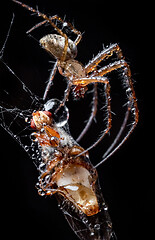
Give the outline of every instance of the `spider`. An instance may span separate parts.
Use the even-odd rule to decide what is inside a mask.
[[[115,70],[119,69],[123,69],[123,86],[125,86],[127,99],[127,109],[123,124],[119,134],[114,144],[118,141],[120,135],[124,129],[130,112],[134,119],[131,125],[132,125],[130,129],[118,147],[122,145],[131,133],[135,127],[138,121],[138,109],[137,102],[133,85],[131,77],[131,72],[129,64],[125,60],[122,51],[117,43],[111,45],[100,52],[85,66],[74,58],[77,56],[77,46],[82,38],[81,32],[74,28],[72,24],[63,20],[57,15],[50,17],[42,13],[38,10],[31,7],[19,1],[13,0],[16,3],[43,18],[44,20],[31,28],[27,33],[28,33],[48,22],[57,32],[59,34],[49,34],[41,38],[40,41],[41,46],[54,57],[56,61],[52,70],[43,96],[43,100],[47,99],[46,98],[57,70],[58,69],[59,73],[67,79],[68,85],[65,94],[64,98],[58,109],[65,104],[68,99],[71,88],[74,86],[73,93],[75,97],[84,97],[85,93],[87,90],[87,85],[94,83],[94,90],[93,105],[91,115],[85,127],[78,138],[76,139],[78,143],[85,134],[89,128],[92,122],[96,115],[98,99],[97,94],[97,83],[101,83],[104,84],[104,89],[106,98],[107,112],[107,122],[106,127],[101,136],[98,140],[87,149],[86,148],[85,152],[91,149],[97,145],[105,136],[109,131],[112,125],[110,89],[110,84],[108,79],[107,74]],[[56,21],[60,23],[64,26],[69,28],[73,33],[77,35],[76,39],[73,41],[57,26]],[[107,59],[111,57],[115,53],[118,60],[115,61],[103,67],[99,67],[99,65],[102,61]]]
[[[4,49],[9,35],[13,20],[13,18],[4,44],[0,53],[1,57],[0,59],[11,73],[17,78],[23,89],[31,99],[35,105],[34,109],[25,110],[21,110],[17,108],[6,108],[4,102],[1,103],[0,108],[0,124],[24,149],[32,158],[38,161],[40,174],[37,186],[40,194],[43,195],[51,195],[55,193],[59,193],[58,198],[61,208],[66,218],[77,235],[82,239],[87,239],[88,237],[93,240],[98,239],[104,239],[108,240],[114,236],[113,233],[111,221],[97,179],[97,175],[96,168],[112,155],[124,142],[134,129],[138,120],[138,110],[134,91],[131,79],[130,69],[125,67],[124,71],[126,92],[128,99],[126,112],[123,123],[114,141],[105,153],[102,160],[94,167],[90,162],[88,152],[78,145],[76,141],[71,136],[68,129],[68,111],[65,105],[59,110],[62,111],[62,116],[55,116],[61,112],[55,111],[60,105],[60,101],[56,99],[52,99],[42,105],[39,100],[16,75],[13,71],[2,59],[4,53]],[[36,131],[30,135],[24,134],[29,128],[25,127],[15,133],[12,126],[17,122],[24,121],[24,126],[28,117],[31,117],[30,127]],[[134,119],[127,134],[121,142],[114,148],[121,134],[125,127],[129,117],[129,113],[133,113]],[[108,125],[111,121],[110,114],[110,88],[108,80],[105,84],[105,90],[109,115]],[[31,141],[37,143],[37,151],[35,148],[33,143],[29,146],[24,143],[26,138],[27,142]],[[21,128],[21,123],[16,125]],[[102,138],[105,133],[100,138]]]

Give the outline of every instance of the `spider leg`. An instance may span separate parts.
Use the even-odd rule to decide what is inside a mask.
[[[82,35],[80,31],[74,28],[72,24],[70,22],[64,22],[61,18],[61,21],[65,24],[66,23],[69,28],[71,29],[73,33],[77,35],[77,37],[74,42],[77,46],[78,45],[82,38]]]
[[[68,26],[75,35],[77,35],[77,37],[74,42],[77,46],[78,44],[82,38],[82,36],[81,32],[74,28],[72,24],[69,22],[64,21],[63,19],[56,15],[50,18],[52,19],[56,19],[61,22],[64,26]]]
[[[59,110],[62,105],[63,107],[65,103],[68,99],[71,88],[71,86],[75,85],[80,86],[78,85],[85,86],[91,83],[96,83],[100,82],[101,83],[107,84],[110,82],[106,79],[108,78],[102,77],[94,77],[90,78],[85,77],[83,78],[74,79],[69,81],[68,80],[68,85],[65,91],[65,93],[64,98],[62,102],[56,111],[57,112]],[[96,110],[95,111],[96,113]]]
[[[43,25],[48,21],[46,20],[43,21],[37,24],[30,29],[26,32],[28,34],[35,29]]]
[[[64,26],[68,26],[75,35],[77,35],[77,37],[74,42],[77,46],[78,44],[81,40],[82,39],[82,35],[81,32],[74,28],[72,24],[69,22],[67,22],[60,18],[60,17],[56,15],[52,17],[50,17],[51,20],[56,19],[60,21]],[[41,26],[47,22],[47,20],[45,20],[37,24],[36,25],[26,32],[27,33],[29,33],[35,29]]]
[[[76,79],[73,79],[72,81],[72,85],[78,85],[85,86],[92,83],[103,83],[108,84],[109,82],[107,78],[105,77],[95,76],[91,76],[89,77],[84,77]]]
[[[46,87],[44,92],[43,99],[44,101],[46,98],[48,93],[51,86],[53,82],[53,79],[55,75],[57,70],[57,66],[58,62],[56,61],[50,74],[50,76]]]
[[[107,134],[111,127],[111,116],[110,93],[110,85],[108,79],[104,77],[86,77],[88,78],[83,78],[75,79],[72,81],[73,85],[83,85],[85,86],[91,83],[104,83],[105,85],[105,89],[106,103],[108,115],[107,125],[106,128],[100,138],[92,145],[82,153],[82,154],[88,151],[92,148],[96,146],[104,137]],[[89,128],[93,120],[96,115],[97,109],[97,89],[93,100],[94,104],[92,110],[92,111],[91,115],[87,124],[80,135],[77,140],[80,141],[79,138],[81,139],[87,131]],[[77,155],[80,156],[81,154]]]
[[[55,110],[55,113],[57,113],[62,106],[64,106],[66,101],[68,101],[69,94],[71,89],[72,84],[69,80],[67,87],[65,91],[64,97],[58,108]]]
[[[85,66],[85,71],[87,75],[88,73],[92,72],[92,75],[90,76],[93,76],[93,73],[95,77],[95,70],[96,70],[98,65],[102,60],[107,59],[112,56],[114,52],[115,52],[118,58],[119,59],[123,59],[123,55],[121,50],[118,44],[116,43],[117,44],[113,44],[109,47],[105,49],[101,52],[94,58]],[[91,113],[90,119],[92,123],[92,121],[95,116],[96,114],[94,115]],[[79,138],[76,139],[79,140]],[[84,129],[83,131],[85,131]],[[87,129],[86,130],[87,132]],[[92,118],[92,120],[91,119]]]
[[[94,76],[102,76],[112,71],[117,69],[122,68],[124,71],[123,85],[124,85],[126,89],[126,93],[128,101],[126,114],[125,115],[124,120],[120,129],[113,143],[112,144],[103,156],[103,158],[101,162],[96,165],[97,168],[100,165],[116,152],[124,143],[128,138],[133,131],[136,126],[138,122],[139,115],[136,97],[135,94],[131,77],[131,73],[130,68],[126,61],[122,59],[106,66],[100,69],[94,73]],[[129,113],[131,113],[132,114],[134,119],[129,130],[128,131],[125,136],[119,144],[114,148],[114,147],[117,143],[119,140],[122,133],[126,126],[128,118],[129,118]]]
[[[16,3],[27,9],[32,12],[37,14],[39,16],[45,19],[44,21],[38,24],[32,28],[27,32],[29,32],[42,25],[46,23],[46,21],[50,23],[55,29],[59,34],[65,38],[65,44],[63,53],[61,59],[61,61],[64,61],[66,57],[67,50],[68,44],[68,38],[66,34],[60,29],[58,28],[54,22],[51,21],[55,19],[56,19],[63,23],[65,26],[65,24],[70,28],[73,33],[77,35],[77,37],[75,41],[73,42],[77,45],[80,41],[82,37],[82,36],[81,32],[74,28],[72,24],[68,22],[66,22],[60,18],[60,17],[56,15],[52,17],[48,17],[48,16],[29,6],[19,1],[15,0],[12,0]]]
[[[113,44],[109,47],[103,50],[99,53],[98,53],[96,57],[95,57],[85,66],[85,70],[87,74],[90,72],[94,71],[95,70],[97,66],[102,60],[107,59],[112,56],[114,52],[117,54],[118,59],[123,59],[123,56],[122,51],[117,43],[115,44]]]
[[[101,164],[116,152],[124,143],[128,138],[133,131],[136,126],[138,122],[139,115],[136,97],[135,94],[131,77],[131,73],[130,68],[126,61],[122,59],[106,66],[94,72],[90,77],[95,78],[101,77],[107,73],[117,69],[122,68],[124,71],[123,85],[126,87],[126,93],[128,101],[127,108],[127,109],[123,123],[120,130],[115,139],[113,144],[109,148],[106,153],[103,157],[102,161],[95,166],[97,166],[101,165]],[[113,149],[113,148],[117,143],[127,123],[127,121],[129,117],[129,113],[133,114],[134,119],[132,123],[130,128],[121,142]],[[103,133],[101,137],[92,145],[82,153],[82,154],[88,151],[96,146],[103,138],[108,128],[106,128]],[[111,115],[111,107],[109,111],[110,115],[109,116]],[[109,95],[106,99],[110,98],[110,94]],[[110,107],[110,102],[108,106]],[[80,156],[81,154],[77,155]]]
[[[91,114],[88,121],[86,125],[76,140],[76,142],[79,142],[83,137],[86,133],[91,125],[94,118],[95,118],[97,111],[98,98],[97,89],[97,83],[95,83],[94,86],[94,93],[93,98],[92,109]]]
[[[105,77],[101,82],[101,78],[98,79],[96,76],[96,81],[93,77],[94,82],[100,82],[104,83],[106,101],[105,103],[107,107],[107,123],[106,127],[103,132],[102,134],[96,142],[94,143],[88,148],[78,155],[75,157],[78,157],[83,154],[87,152],[91,149],[95,147],[105,136],[109,131],[111,127],[112,123],[111,125],[112,120],[111,113],[111,105],[110,90],[110,86],[109,81]],[[87,78],[89,79],[87,84],[92,83],[91,79]],[[81,81],[80,79],[79,81]]]
[[[115,61],[115,62],[104,67],[98,70],[93,74],[91,75],[94,77],[102,76],[114,70],[121,68],[124,70],[123,77],[123,85],[124,85],[126,89],[126,93],[128,101],[132,103],[131,109],[132,109],[134,117],[134,121],[135,125],[137,124],[138,120],[138,109],[137,102],[133,85],[131,77],[131,71],[129,66],[126,61],[122,59],[123,60]]]
[[[126,140],[128,138],[124,138],[121,142],[122,143],[118,144],[114,149],[114,147],[118,142],[125,128],[129,117],[130,112],[130,108],[131,102],[128,106],[123,122],[120,129],[113,142],[104,154],[103,157],[103,158],[99,163],[95,165],[95,168],[99,166],[115,153],[121,146]],[[131,130],[132,132],[132,129],[128,132],[128,136],[130,133]]]

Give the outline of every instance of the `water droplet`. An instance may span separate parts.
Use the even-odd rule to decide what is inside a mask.
[[[38,193],[40,196],[44,196],[45,194],[41,188],[40,190],[39,188]]]
[[[41,172],[44,172],[45,170],[46,164],[45,163],[41,163],[39,166],[38,170]]]
[[[52,196],[52,192],[49,190],[45,192],[47,193],[46,194],[50,195],[51,194]]]
[[[109,207],[105,206],[104,209],[106,211],[109,209],[107,208]]]
[[[45,182],[48,184],[50,181],[50,175],[47,175],[45,178]]]
[[[57,126],[57,127],[61,127],[65,125],[67,122],[69,118],[69,112],[67,107],[66,106],[62,106],[60,107],[60,106],[62,102],[57,99],[51,99],[44,104],[45,111],[49,111],[51,112],[55,122]],[[59,110],[59,106],[60,108]]]
[[[88,219],[84,218],[82,220],[84,224],[87,224],[88,223]]]
[[[63,27],[65,27],[69,25],[67,24],[69,23],[65,22],[63,23]]]
[[[36,144],[33,142],[31,143],[31,147],[35,147]]]
[[[90,236],[94,236],[94,232],[92,232],[91,231]]]
[[[33,160],[37,158],[36,157],[35,154],[32,154],[32,158]]]
[[[29,148],[26,144],[25,147],[24,147],[26,152],[29,151]]]
[[[100,228],[100,224],[95,224],[94,227],[95,229],[99,230]]]

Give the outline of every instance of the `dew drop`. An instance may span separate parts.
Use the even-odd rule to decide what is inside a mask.
[[[108,209],[107,205],[104,203],[102,204],[104,211],[107,211]]]
[[[82,220],[84,224],[87,224],[88,223],[88,219],[83,218]]]
[[[32,154],[32,158],[33,160],[37,158],[36,157],[35,154]]]
[[[24,147],[26,152],[29,151],[29,148],[26,144],[25,147]]]
[[[46,191],[46,192],[49,196],[51,194],[52,195],[50,190]]]
[[[94,236],[94,232],[92,232],[91,231],[90,236]]]
[[[45,182],[48,184],[50,181],[50,176],[48,174],[45,178]]]
[[[64,126],[67,122],[69,117],[69,112],[67,107],[65,106],[64,106],[60,107],[60,104],[61,106],[61,101],[60,101],[57,99],[51,99],[44,104],[45,111],[49,111],[51,112],[57,126],[60,127]],[[60,108],[59,110],[59,106]]]
[[[95,224],[94,227],[97,231],[98,230],[100,229],[100,224]]]
[[[63,23],[63,27],[65,27],[69,25],[67,24],[69,23],[65,22]]]
[[[40,196],[44,196],[45,194],[41,188],[40,190],[39,188],[38,193]]]
[[[39,166],[38,170],[41,172],[43,172],[45,170],[46,164],[45,163],[41,163]]]

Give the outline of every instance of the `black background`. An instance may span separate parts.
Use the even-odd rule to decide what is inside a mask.
[[[139,106],[140,116],[138,126],[126,144],[112,157],[98,169],[101,184],[105,198],[109,206],[109,210],[118,240],[144,239],[152,239],[154,235],[153,227],[154,227],[155,208],[154,203],[153,161],[148,142],[152,141],[148,134],[153,126],[149,108],[151,99],[147,108],[144,98],[149,89],[150,79],[146,79],[145,72],[147,62],[145,61],[149,56],[148,46],[147,41],[150,35],[149,28],[150,24],[148,16],[149,12],[141,1],[140,5],[135,1],[130,1],[122,3],[122,1],[82,1],[55,1],[41,0],[39,1],[25,1],[25,3],[34,7],[38,6],[40,11],[52,15],[58,14],[63,18],[66,14],[66,19],[74,23],[77,29],[84,33],[82,41],[78,46],[78,60],[85,64],[95,55],[102,50],[102,44],[119,43],[127,60],[130,64],[135,84],[135,88]],[[5,235],[7,236],[11,233],[12,237],[41,237],[53,239],[78,239],[69,227],[62,214],[57,207],[57,203],[54,197],[41,198],[34,187],[37,180],[37,171],[32,162],[18,145],[4,130],[0,129],[1,143],[1,160],[2,166],[1,171],[2,175],[1,184],[1,198],[5,200],[1,207],[1,212],[5,213],[2,219],[5,226]],[[10,1],[1,2],[0,29],[0,41],[2,46],[4,40],[14,11],[15,18],[9,40],[4,53],[4,58],[7,62],[22,79],[30,89],[38,95],[42,97],[42,90],[45,85],[45,79],[48,79],[49,72],[47,70],[51,68],[49,60],[53,60],[42,50],[40,50],[39,44],[33,39],[26,35],[26,31],[38,22],[42,20],[30,14],[27,10]],[[75,118],[70,124],[72,135],[77,137],[79,125]],[[35,33],[41,36],[44,34],[44,26]],[[98,149],[91,152],[91,159],[95,159]],[[76,109],[79,111],[79,116],[86,111],[80,107]],[[88,139],[84,139],[83,144],[85,148],[85,141],[88,145]],[[144,110],[145,112],[145,119],[148,125],[144,125]],[[34,32],[33,36],[37,37]],[[143,126],[147,126],[145,130]]]

